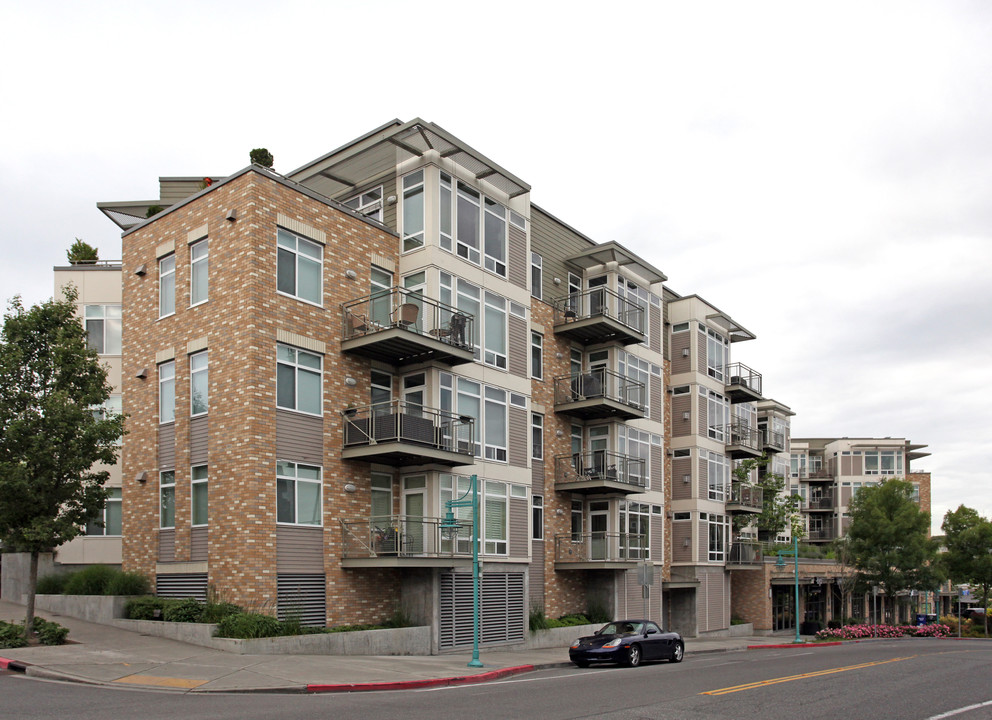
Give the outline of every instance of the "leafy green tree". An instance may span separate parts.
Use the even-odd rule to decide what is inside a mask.
[[[268,168],[272,167],[274,163],[274,157],[272,153],[265,148],[257,148],[250,151],[250,159],[252,163],[258,164]]]
[[[961,505],[958,509],[945,514],[941,527],[945,534],[946,553],[941,556],[941,561],[949,577],[956,582],[964,582],[980,586],[987,611],[989,594],[992,587],[992,522],[980,516],[974,509]],[[984,618],[984,634],[988,635],[988,612]]]
[[[79,238],[75,238],[75,242],[70,247],[67,251],[67,258],[70,264],[92,264],[98,262],[98,250]]]
[[[939,574],[935,566],[937,544],[928,534],[930,523],[929,513],[922,512],[914,498],[913,484],[900,479],[890,479],[876,486],[862,487],[848,505],[851,521],[847,532],[851,561],[864,583],[879,586],[894,603],[898,592],[909,590],[929,591],[937,585]]]
[[[116,464],[119,440],[123,434],[123,416],[95,410],[105,403],[112,389],[95,352],[88,347],[85,329],[75,314],[76,290],[68,287],[62,300],[49,300],[26,311],[17,297],[12,301],[0,332],[0,540],[6,550],[31,554],[25,636],[32,632],[39,553],[50,551],[84,532],[86,522],[97,519],[109,494],[103,487],[109,472],[93,467],[95,463]]]
[[[751,458],[741,461],[732,471],[733,482],[743,485],[752,485],[762,489],[762,511],[756,514],[739,514],[734,517],[734,529],[739,531],[752,525],[756,526],[760,534],[766,533],[776,535],[787,530],[800,537],[805,534],[799,510],[800,497],[786,492],[787,483],[783,476],[771,473],[763,473],[756,484],[751,482],[751,475],[754,470],[765,468],[770,461],[766,455],[759,459]]]

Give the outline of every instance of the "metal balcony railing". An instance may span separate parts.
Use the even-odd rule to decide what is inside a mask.
[[[398,442],[463,454],[469,457],[475,455],[474,418],[401,400],[387,402],[347,409],[343,413],[345,421],[344,432],[344,444],[345,448],[373,445],[386,442]]]
[[[763,545],[759,542],[736,541],[732,544],[730,550],[727,561],[727,565],[761,565],[763,562],[764,554]]]
[[[645,311],[642,305],[622,297],[614,291],[604,287],[599,287],[572,294],[553,300],[554,318],[555,325],[597,317],[611,318],[639,333],[645,333]]]
[[[648,536],[643,534],[592,532],[590,533],[579,533],[555,537],[555,563],[633,562],[648,558]]]
[[[605,368],[595,368],[588,371],[554,378],[555,404],[559,405],[593,399],[602,399],[614,401],[640,410],[646,406],[647,392],[645,384],[628,378]]]
[[[763,488],[747,483],[734,482],[731,486],[730,496],[727,503],[729,505],[736,505],[742,508],[755,510],[761,512],[763,504]]]
[[[470,314],[414,291],[398,287],[391,287],[343,304],[343,336],[346,340],[366,336],[396,328],[435,339],[461,349],[473,349],[475,334],[474,317]]]
[[[784,451],[786,447],[785,438],[785,434],[782,432],[778,432],[765,428],[762,435],[763,445],[766,448],[771,449],[775,449],[780,451]]]
[[[566,485],[570,483],[583,483],[594,481],[628,484],[636,488],[644,488],[647,484],[646,466],[644,459],[603,450],[596,450],[586,452],[563,455],[555,457],[556,481],[557,485]]]
[[[744,364],[738,362],[729,364],[726,368],[727,387],[732,389],[736,387],[748,390],[759,396],[762,394],[762,375]]]
[[[812,529],[808,531],[807,540],[812,542],[819,541],[826,541],[833,540],[835,535],[834,531],[830,528],[819,528],[817,529]]]
[[[346,559],[386,558],[461,557],[471,557],[472,521],[460,521],[461,527],[455,539],[446,538],[441,529],[442,518],[400,515],[370,516],[362,520],[341,521],[343,547],[342,557]]]
[[[727,425],[709,426],[708,431],[709,437],[723,442],[728,446],[734,446],[743,448],[755,454],[761,454],[761,434],[759,430],[740,420],[735,420]]]
[[[824,493],[824,494],[804,499],[803,504],[804,509],[811,510],[832,510],[834,507],[834,498],[832,493]]]

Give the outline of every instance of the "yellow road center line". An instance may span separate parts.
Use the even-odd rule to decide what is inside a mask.
[[[877,661],[817,671],[779,678],[757,681],[741,685],[699,693],[705,695],[723,695],[767,686],[781,683],[794,681],[865,668],[911,659],[918,656],[915,655],[881,661]]]
[[[178,678],[161,677],[142,675],[130,675],[116,680],[113,682],[130,684],[149,685],[161,687],[169,687],[191,689],[198,687],[207,683],[209,681]]]

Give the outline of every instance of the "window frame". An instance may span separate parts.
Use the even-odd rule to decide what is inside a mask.
[[[530,265],[531,273],[531,296],[539,300],[543,299],[543,257],[539,254],[535,252],[531,252],[531,261]]]
[[[286,525],[304,527],[323,527],[323,468],[319,466],[284,460],[276,460],[276,519],[277,525]],[[318,519],[315,523],[300,521],[300,491],[305,488],[311,490],[316,490],[316,502],[314,506],[317,513]],[[292,520],[279,519],[285,506],[279,506],[282,500],[280,496],[280,481],[284,484],[289,483],[292,487]],[[317,479],[302,478],[298,475],[301,467],[316,471]],[[293,474],[286,472],[291,465]]]
[[[159,319],[171,316],[176,313],[176,256],[174,252],[159,259],[158,263],[159,281]],[[171,310],[167,312],[163,312],[165,301],[167,296],[171,305]],[[172,266],[167,268],[167,264]]]
[[[297,300],[316,307],[323,307],[323,261],[324,257],[323,246],[318,242],[299,233],[277,226],[276,261],[276,286],[277,294]],[[301,266],[305,267],[305,263],[311,263],[317,265],[317,284],[316,299],[301,294],[300,288]],[[293,257],[292,266],[294,287],[292,292],[280,288],[280,269],[284,253]],[[300,251],[301,246],[315,250],[315,254]],[[291,238],[293,242],[293,246],[289,248],[288,243]]]
[[[544,455],[543,451],[544,445],[544,414],[533,412],[531,414],[531,459],[544,460]]]
[[[539,495],[532,495],[531,501],[532,513],[532,527],[531,540],[544,540],[544,496]]]
[[[544,336],[540,333],[532,330],[530,347],[531,353],[531,377],[538,380],[544,380],[543,369],[543,358],[544,356],[543,343]]]
[[[276,362],[276,405],[277,409],[289,411],[316,417],[323,417],[323,356],[315,352],[298,348],[285,343],[277,343]],[[315,411],[300,408],[300,379],[301,373],[308,376],[315,375],[317,382],[317,410]],[[293,406],[282,405],[282,391],[280,367],[289,368],[292,373],[293,385]],[[318,365],[317,369],[300,364],[300,354],[316,358]],[[286,351],[293,352],[293,360],[286,359],[281,356]]]
[[[101,356],[118,356],[122,354],[122,305],[117,303],[108,303],[106,304],[85,304],[83,312],[84,316],[83,322],[87,335],[87,346],[93,349]],[[91,330],[91,324],[100,323],[99,337],[100,341],[99,346],[92,342],[91,337],[95,332]],[[117,352],[107,352],[108,345],[117,348]],[[99,315],[91,315],[91,311],[96,312],[98,308]],[[116,320],[116,332],[112,331],[115,325]],[[108,338],[112,339],[115,342],[108,342]],[[113,311],[116,310],[116,317]]]
[[[403,176],[400,183],[402,193],[401,204],[402,222],[401,245],[403,254],[423,248],[426,242],[426,168],[420,168]],[[419,197],[419,229],[409,233],[408,203],[411,199],[415,200]]]
[[[189,380],[190,390],[190,417],[193,418],[207,415],[209,411],[209,359],[207,350],[202,350],[189,355],[189,366],[190,376]],[[197,397],[193,387],[200,382],[200,376],[203,376],[203,409],[198,411],[196,403]],[[201,357],[203,364],[201,367],[194,367],[194,364],[200,363]]]
[[[353,210],[360,215],[375,220],[379,222],[383,222],[383,202],[384,188],[382,184],[376,187],[369,188],[342,201],[342,204]]]
[[[209,517],[209,505],[208,464],[199,464],[191,466],[190,473],[190,497],[191,505],[190,509],[191,527],[202,527],[207,526]],[[204,514],[204,518],[199,518],[197,509],[198,505],[197,500],[198,490],[201,490],[207,496],[203,498],[204,506],[203,510]],[[198,523],[198,519],[203,521]]]
[[[159,425],[175,423],[176,400],[175,383],[175,360],[169,360],[158,365],[159,415]],[[171,400],[170,415],[169,419],[164,419],[163,413],[164,407],[164,399],[163,386],[167,386],[171,388]],[[167,370],[169,375],[164,375]]]
[[[205,237],[189,244],[190,260],[189,308],[195,307],[209,301],[209,238]],[[197,287],[197,278],[202,272],[204,283],[204,294],[202,299],[194,299],[194,293]]]
[[[168,470],[159,472],[159,529],[175,529],[175,495],[176,485],[175,470]],[[171,524],[165,524],[167,514],[171,516]],[[166,499],[168,496],[170,505],[167,508]]]
[[[122,487],[107,487],[109,494],[99,517],[87,522],[85,536],[90,537],[122,537]],[[112,507],[116,507],[116,523],[121,526],[117,528],[118,532],[108,532]]]

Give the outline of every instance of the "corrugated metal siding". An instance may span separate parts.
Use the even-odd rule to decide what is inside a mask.
[[[691,332],[682,332],[672,334],[671,339],[671,350],[672,374],[691,372],[691,357],[682,355],[685,348],[689,348],[690,344]]]
[[[158,562],[173,562],[175,559],[175,529],[160,529],[157,534],[158,536]]]
[[[304,415],[283,410],[276,410],[276,452],[278,458],[317,465],[321,465],[323,457],[323,431],[322,418]]]
[[[545,493],[545,461],[534,459],[532,462],[532,493],[542,495]]]
[[[650,522],[650,558],[653,563],[662,563],[664,559],[664,535],[665,519],[663,515],[652,515]],[[656,568],[656,572],[660,572],[660,568]]]
[[[674,396],[672,400],[672,413],[673,437],[682,437],[693,435],[691,421],[692,394],[679,395]],[[690,412],[690,420],[683,419],[686,412]]]
[[[699,630],[703,632],[724,629],[729,625],[726,617],[729,607],[727,587],[727,581],[722,570],[699,573],[700,584],[698,594],[697,616],[700,620]]]
[[[652,351],[658,352],[662,352],[662,309],[653,305],[649,305],[649,346]]]
[[[208,527],[193,527],[190,532],[190,560],[194,562],[206,561],[208,558]]]
[[[541,540],[533,540],[531,546],[532,560],[528,570],[529,578],[529,598],[531,606],[535,608],[544,608],[545,564],[545,541]]]
[[[697,475],[698,481],[698,493],[697,497],[704,499],[708,499],[708,464],[706,458],[699,458]]]
[[[663,478],[664,474],[663,451],[661,446],[651,445],[650,450],[650,481],[648,489],[652,489],[661,492],[664,488],[664,483]]]
[[[277,573],[322,573],[324,569],[323,546],[323,528],[317,527],[301,527],[277,526],[276,532],[277,544]]]
[[[511,374],[519,377],[526,378],[528,369],[528,356],[529,346],[526,321],[513,315],[509,315],[508,322],[508,369]]]
[[[706,333],[690,329],[690,333],[695,332],[697,337],[697,372],[704,375],[707,375],[707,337]]]
[[[480,579],[480,644],[516,642],[523,641],[525,629],[524,573],[507,573],[485,572]],[[442,573],[440,590],[439,645],[442,649],[469,646],[473,643],[473,620],[472,577],[471,573]]]
[[[167,423],[169,424],[159,425],[158,434],[158,466],[159,470],[170,470],[175,469],[175,423]]]
[[[277,618],[282,621],[297,617],[302,625],[311,626],[326,626],[326,582],[324,574],[281,574],[277,574]]]
[[[189,574],[157,574],[156,579],[156,595],[161,597],[182,598],[192,598],[205,603],[207,598],[207,586],[208,582],[207,573],[193,573]]]
[[[201,416],[190,419],[189,431],[190,435],[189,446],[189,457],[191,465],[203,464],[208,462],[208,416]]]
[[[507,262],[508,280],[513,284],[524,289],[528,288],[528,278],[530,267],[530,259],[527,253],[526,232],[512,223],[508,223],[508,247]]]
[[[708,434],[708,403],[706,399],[699,395],[697,391],[694,390],[693,394],[696,396],[698,404],[697,421],[697,434],[706,437]]]
[[[688,499],[692,497],[691,486],[691,471],[692,457],[681,457],[672,460],[672,495],[673,499]],[[684,478],[686,475],[690,475],[690,481],[685,483]]]
[[[672,561],[686,563],[692,561],[692,550],[691,546],[692,528],[692,523],[689,521],[672,522],[673,547],[672,554]],[[690,544],[685,544],[687,539]]]
[[[510,498],[509,515],[509,556],[514,557],[526,557],[528,553],[530,535],[528,526],[529,514],[529,505],[526,498]]]
[[[650,412],[650,419],[657,422],[663,422],[663,411],[664,399],[662,378],[660,376],[650,375],[650,396],[649,400]]]
[[[530,454],[529,431],[529,424],[526,410],[514,407],[510,407],[508,411],[509,426],[508,441],[508,464],[517,467],[527,467],[527,460]]]
[[[531,224],[531,246],[533,251],[542,255],[544,284],[542,297],[548,302],[567,295],[567,277],[569,270],[562,259],[593,246],[590,241],[560,223],[532,205]],[[552,281],[556,277],[561,280],[562,286],[555,286]]]

